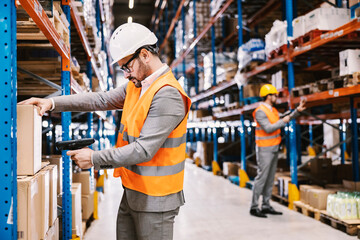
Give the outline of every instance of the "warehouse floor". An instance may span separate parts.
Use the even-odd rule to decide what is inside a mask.
[[[216,240],[221,239],[226,240],[251,239],[298,240],[305,240],[319,239],[336,240],[357,239],[320,222],[291,210],[275,202],[272,203],[275,209],[283,211],[284,215],[280,216],[270,216],[266,219],[257,218],[249,215],[250,198],[252,194],[250,190],[246,189],[242,189],[231,183],[226,179],[222,177],[215,176],[211,173],[201,169],[192,164],[187,163],[185,173],[185,183],[184,188],[186,203],[180,210],[179,216],[175,218],[174,240]],[[116,239],[115,231],[116,215],[122,192],[121,182],[115,180],[111,177],[106,186],[106,192],[99,206],[99,215],[100,219],[93,222],[85,235],[85,240]]]

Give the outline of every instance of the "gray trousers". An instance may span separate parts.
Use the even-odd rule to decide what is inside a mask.
[[[257,166],[258,164],[257,175],[254,182],[253,189],[253,194],[252,198],[251,209],[258,208],[259,203],[258,202],[261,194],[263,198],[262,205],[262,209],[270,208],[270,200],[277,166],[278,156],[278,152],[270,151],[264,151],[260,146],[256,152]]]
[[[174,218],[178,215],[179,207],[174,210],[165,212],[143,212],[133,211],[129,206],[125,194],[124,194],[121,201],[118,213],[117,220],[117,240],[173,240],[173,230]]]

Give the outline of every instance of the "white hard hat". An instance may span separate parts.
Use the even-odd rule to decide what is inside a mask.
[[[110,39],[109,48],[113,61],[111,64],[113,64],[117,62],[123,58],[135,53],[137,49],[143,46],[147,45],[151,45],[156,44],[158,40],[154,33],[152,32],[146,27],[140,24],[132,22],[133,23],[126,23],[118,27],[113,33]]]

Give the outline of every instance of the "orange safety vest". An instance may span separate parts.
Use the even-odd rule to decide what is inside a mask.
[[[272,125],[273,124],[280,120],[278,111],[277,111],[273,106],[271,111],[269,108],[262,104],[260,104],[260,106],[254,110],[253,115],[253,117],[256,123],[255,136],[255,140],[258,147],[268,147],[272,146],[279,145],[281,141],[281,130],[279,129],[271,133],[267,133],[264,131],[256,120],[255,115],[258,110],[262,110],[266,115]]]
[[[120,130],[118,136],[116,147],[121,147],[135,142],[140,135],[141,130],[146,119],[154,96],[163,86],[171,86],[177,89],[181,94],[186,103],[186,115],[179,125],[173,130],[153,158],[149,161],[134,165],[114,169],[114,177],[121,177],[123,185],[127,188],[152,196],[164,196],[178,192],[183,189],[186,142],[187,119],[190,108],[191,101],[175,78],[172,72],[168,71],[155,80],[143,95],[139,98],[141,92],[141,88],[136,88],[134,84],[130,82],[128,83],[122,116]]]

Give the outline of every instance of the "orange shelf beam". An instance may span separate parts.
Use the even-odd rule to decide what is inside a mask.
[[[217,20],[230,5],[234,0],[227,0],[225,4],[223,6],[217,13],[215,16],[210,19],[210,21],[204,28],[201,32],[194,40],[182,55],[177,59],[173,61],[170,67],[173,68],[177,66],[192,50],[195,46],[202,38],[210,28]]]
[[[57,32],[54,26],[50,21],[48,17],[40,4],[37,0],[19,0],[20,3],[39,28],[47,38],[54,47],[59,54],[68,61],[70,61],[70,51],[63,40],[62,40],[60,36]]]
[[[336,39],[344,36],[350,33],[355,31],[360,28],[360,18],[356,18],[348,23],[334,30],[330,31],[329,31],[317,37],[313,40],[309,42],[302,45],[301,47],[291,50],[290,56],[293,58],[299,55],[303,54],[320,46],[332,41]]]

